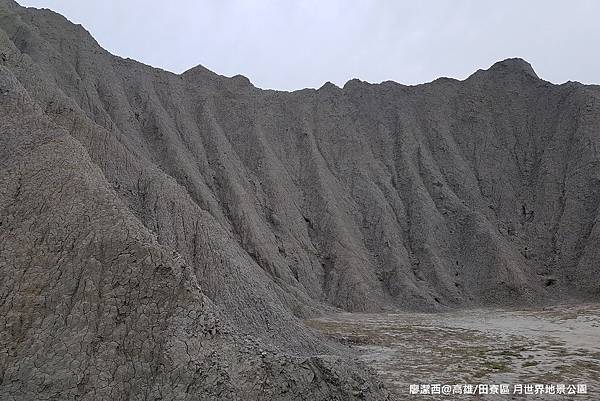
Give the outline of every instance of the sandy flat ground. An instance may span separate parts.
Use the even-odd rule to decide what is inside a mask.
[[[371,365],[383,376],[388,386],[398,394],[399,399],[432,400],[476,399],[497,400],[523,399],[542,400],[600,400],[600,304],[578,304],[519,310],[481,309],[431,314],[409,313],[377,314],[363,314],[345,313],[309,321],[310,325],[357,350],[358,357]],[[509,383],[511,394],[439,395],[411,395],[410,384],[472,385]],[[545,385],[565,384],[567,393],[570,385],[586,384],[587,394],[566,395],[548,394]],[[514,395],[514,384],[544,384],[543,394]]]

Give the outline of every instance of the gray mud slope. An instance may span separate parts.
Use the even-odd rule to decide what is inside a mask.
[[[102,90],[102,78],[88,77],[69,84],[71,69],[94,64],[92,54],[98,53],[99,72],[105,55],[83,31],[53,13],[25,11],[12,3],[0,2],[0,315],[0,399],[4,401],[45,400],[365,400],[389,399],[375,375],[360,363],[334,356],[316,356],[318,352],[333,351],[293,316],[292,305],[307,313],[317,307],[306,294],[292,289],[284,291],[235,241],[231,229],[198,204],[194,197],[157,163],[162,140],[140,128],[136,135],[97,122],[102,118],[100,98],[114,96]],[[89,46],[91,59],[67,66],[56,47],[60,44]],[[85,110],[78,103],[84,98],[90,99]],[[282,338],[276,344],[268,338],[276,334]],[[255,339],[246,334],[257,326]],[[299,351],[283,353],[276,347]],[[99,92],[84,94],[95,87]]]
[[[440,79],[426,85],[406,86],[391,82],[374,85],[353,79],[342,88],[327,83],[321,89],[284,92],[259,90],[242,75],[227,79],[199,66],[178,75],[109,54],[81,27],[50,11],[23,8],[10,0],[0,0],[0,227],[1,393],[20,400],[18,393],[67,396],[73,394],[119,399],[142,399],[162,393],[164,398],[208,397],[213,386],[232,399],[268,387],[292,399],[305,391],[307,399],[382,397],[377,384],[360,366],[310,356],[338,351],[299,321],[335,307],[351,311],[375,312],[392,308],[435,310],[451,307],[552,302],[559,299],[599,299],[600,231],[596,224],[600,194],[600,88],[573,83],[555,85],[539,79],[529,64],[519,59],[505,60],[462,81]],[[244,355],[249,333],[263,348],[279,352],[265,359],[258,348]],[[280,362],[291,373],[288,383],[278,371]],[[213,319],[228,328],[224,333],[211,326]],[[285,363],[284,352],[300,355]],[[89,391],[102,388],[100,396]]]

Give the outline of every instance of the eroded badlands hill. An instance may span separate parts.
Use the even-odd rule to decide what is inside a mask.
[[[243,77],[225,78],[200,66],[178,75],[114,56],[102,49],[84,29],[47,10],[23,9],[10,0],[0,0],[0,311],[0,394],[9,399],[59,398],[64,399],[213,399],[217,393],[223,398],[278,399],[383,399],[385,395],[370,374],[351,362],[309,356],[342,352],[302,324],[301,319],[336,307],[351,311],[379,311],[392,308],[430,310],[481,305],[539,303],[599,297],[600,230],[597,226],[600,183],[600,88],[573,83],[554,85],[539,78],[528,63],[519,59],[505,60],[462,81],[443,78],[425,85],[405,86],[390,81],[375,85],[355,80],[340,88],[328,83],[318,90],[283,92],[260,90]]]

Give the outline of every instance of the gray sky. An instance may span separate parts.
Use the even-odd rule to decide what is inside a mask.
[[[258,87],[289,90],[320,86],[328,80],[340,86],[353,77],[372,82],[391,80],[406,84],[424,83],[441,76],[463,79],[479,68],[487,68],[496,61],[511,57],[522,57],[531,63],[540,77],[556,83],[572,80],[588,83],[600,83],[600,1],[450,0],[401,1],[393,0],[211,0],[126,0],[83,1],[79,0],[18,0],[21,5],[50,8],[85,26],[102,46],[113,53],[178,73],[200,64],[222,75],[244,74]]]

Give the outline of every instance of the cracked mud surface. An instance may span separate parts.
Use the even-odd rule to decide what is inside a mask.
[[[391,82],[373,84],[352,79],[341,88],[329,83],[320,88],[286,92],[259,89],[242,76],[227,78],[199,66],[177,75],[110,54],[84,29],[52,11],[21,7],[12,0],[0,0],[0,401],[75,400],[79,401],[192,400],[383,401],[388,393],[364,363],[348,360],[342,348],[305,326],[303,320],[340,310],[369,314],[396,309],[431,312],[487,306],[519,307],[566,302],[598,302],[600,295],[600,207],[600,87],[572,82],[556,85],[539,78],[524,59],[506,59],[461,81],[443,78],[415,87]],[[584,345],[573,345],[558,335],[549,340],[505,327],[485,332],[481,312],[459,315],[356,315],[331,323],[333,332],[348,330],[361,345],[364,358],[382,371],[392,386],[434,372],[437,378],[475,378],[519,372],[546,372],[546,362],[536,353],[555,354],[566,362],[560,375],[593,373],[595,360],[576,354]]]
[[[388,386],[404,399],[454,399],[458,396],[409,395],[409,384],[430,383],[454,384],[505,383],[574,384],[587,383],[588,394],[566,395],[529,395],[516,398],[560,400],[566,399],[595,400],[600,396],[600,304],[583,304],[519,310],[485,309],[432,314],[406,313],[380,314],[340,314],[309,321],[309,325],[356,349],[361,359],[376,369],[384,378]],[[484,399],[513,399],[512,395],[480,395]],[[480,396],[462,395],[466,399],[476,399]]]

